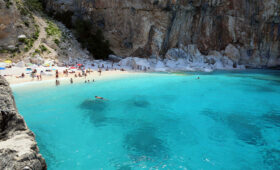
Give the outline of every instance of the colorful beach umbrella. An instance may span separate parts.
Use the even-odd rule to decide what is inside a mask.
[[[8,64],[11,64],[13,62],[10,60],[5,60],[4,62]]]
[[[0,67],[0,70],[5,70],[5,68],[4,67]]]
[[[70,67],[70,69],[76,69],[76,67]]]

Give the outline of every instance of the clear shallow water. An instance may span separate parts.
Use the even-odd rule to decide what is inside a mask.
[[[58,87],[38,88],[31,88],[27,86],[13,88],[18,108],[20,112],[24,117],[29,127],[36,135],[40,151],[46,159],[49,170],[94,169],[119,169],[123,170],[148,168],[153,169],[267,169],[275,170],[280,168],[280,72],[274,71],[248,71],[247,73],[237,72],[222,72],[200,75],[201,80],[197,80],[195,75],[173,74],[149,74],[141,76],[121,78],[116,80],[106,80],[88,84],[77,84]],[[110,100],[104,102],[92,101],[94,95],[102,96]]]

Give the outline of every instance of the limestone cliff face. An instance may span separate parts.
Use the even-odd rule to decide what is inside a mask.
[[[19,36],[23,35],[27,38],[29,38],[33,36],[34,32],[36,32],[36,30],[34,22],[34,18],[30,12],[23,5],[21,0],[16,1],[14,0],[0,0],[0,58],[6,58],[12,54],[18,52],[20,48],[23,49],[24,47],[23,43],[19,41]]]
[[[52,13],[70,11],[74,12],[72,19],[79,17],[91,20],[96,29],[102,29],[106,37],[110,42],[112,50],[118,55],[125,56],[138,56],[142,57],[157,56],[164,56],[169,49],[186,47],[189,45],[196,45],[202,54],[207,55],[213,51],[218,51],[225,55],[225,50],[228,45],[228,52],[233,51],[238,52],[234,55],[230,55],[232,59],[239,64],[255,67],[272,67],[280,65],[280,0],[179,0],[81,0],[44,0],[47,11]]]
[[[0,170],[43,170],[47,169],[45,161],[39,152],[35,138],[34,134],[29,130],[25,123],[24,119],[19,114],[16,107],[13,95],[8,83],[3,77],[0,77],[0,110],[1,108],[0,117]]]

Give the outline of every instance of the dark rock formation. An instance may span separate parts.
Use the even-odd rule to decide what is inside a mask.
[[[47,11],[55,15],[57,13],[62,14],[70,11],[73,13],[72,20],[83,18],[92,22],[94,31],[98,29],[103,30],[106,38],[110,41],[111,47],[116,55],[125,56],[131,56],[148,57],[152,55],[157,56],[164,56],[169,49],[186,47],[190,45],[196,45],[202,54],[207,55],[213,51],[219,51],[224,55],[230,54],[230,58],[237,64],[243,64],[249,67],[279,67],[280,63],[280,0],[177,0],[77,0],[44,0],[45,6]]]
[[[39,150],[36,143],[34,134],[28,129],[22,116],[18,112],[15,103],[13,95],[8,83],[3,77],[0,77],[0,123],[0,170],[43,170],[47,169],[47,167],[44,158],[39,154]]]

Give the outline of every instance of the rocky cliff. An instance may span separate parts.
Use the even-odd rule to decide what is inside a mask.
[[[20,41],[20,36],[25,36],[21,38],[33,38],[33,36],[37,36],[34,33],[36,32],[36,28],[34,22],[34,18],[29,10],[25,7],[21,1],[7,0],[0,0],[0,57],[3,57],[5,53],[6,55],[18,52],[20,49],[20,47],[23,51],[24,46],[19,43]]]
[[[0,110],[1,108],[0,117],[0,170],[43,170],[47,169],[45,161],[41,155],[39,154],[39,150],[36,143],[34,134],[28,129],[22,116],[17,111],[13,95],[8,83],[3,77],[0,77]]]
[[[0,62],[7,60],[5,59],[11,60],[16,63],[21,61],[21,65],[32,63],[38,65],[53,63],[60,64],[64,63],[77,56],[85,59],[92,58],[88,51],[82,49],[80,45],[73,36],[71,31],[68,30],[63,24],[52,19],[44,14],[41,1],[39,0],[0,0]]]
[[[124,56],[135,56],[144,57],[159,56],[164,57],[169,49],[178,48],[185,50],[187,53],[189,48],[195,46],[203,55],[207,55],[219,52],[220,54],[228,56],[236,64],[242,64],[251,67],[275,67],[280,66],[280,0],[178,0],[79,0],[44,0],[44,4],[48,12],[53,14],[62,13],[73,14],[72,21],[80,19],[90,20],[93,26],[93,31],[99,29],[103,30],[105,36],[110,42],[111,48],[117,55]]]

